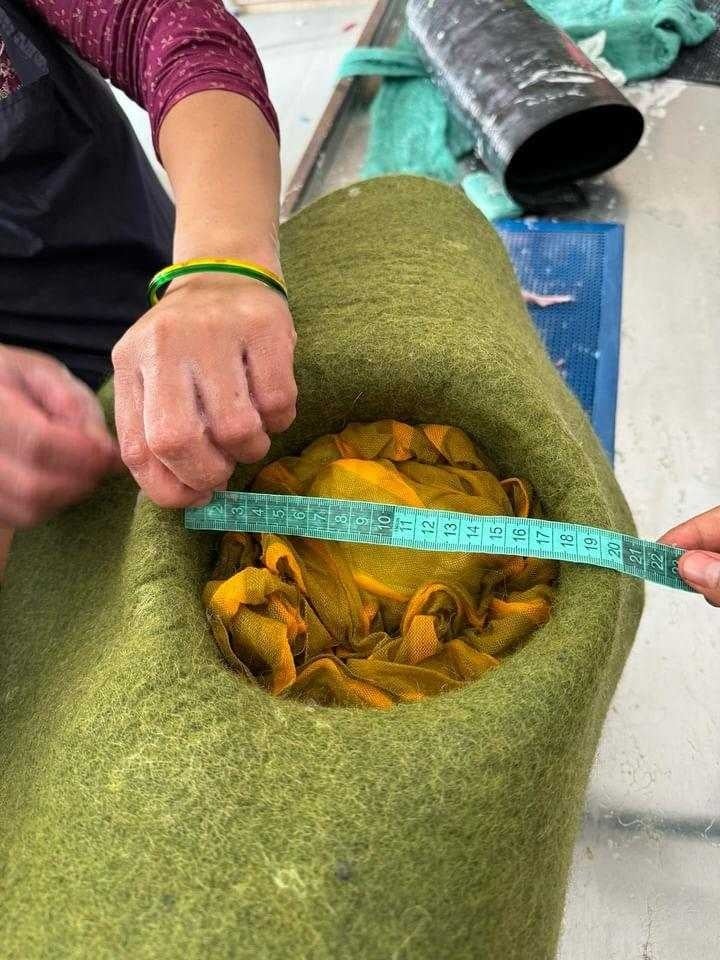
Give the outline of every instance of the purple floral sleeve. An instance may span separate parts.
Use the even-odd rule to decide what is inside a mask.
[[[265,76],[257,53],[247,33],[225,9],[221,0],[27,0],[80,55],[149,112],[156,148],[158,132],[165,116],[177,102],[191,94],[208,90],[227,90],[244,96],[257,104],[278,137],[278,120],[269,98]]]

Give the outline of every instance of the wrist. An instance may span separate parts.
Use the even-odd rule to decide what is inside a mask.
[[[277,273],[281,273],[278,238],[276,229],[271,227],[263,237],[240,235],[229,236],[226,230],[220,235],[216,235],[209,231],[203,231],[201,235],[176,232],[173,254],[173,259],[175,263],[199,259],[227,259],[238,260],[252,263]]]

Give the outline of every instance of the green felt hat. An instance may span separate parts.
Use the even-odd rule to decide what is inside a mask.
[[[182,515],[141,500],[129,479],[113,478],[93,499],[15,540],[0,604],[0,957],[183,960],[532,960],[554,956],[572,848],[600,727],[639,620],[643,590],[637,581],[606,571],[563,564],[553,618],[500,667],[459,692],[384,711],[324,708],[271,697],[229,670],[215,648],[200,600],[218,538],[184,531]],[[283,259],[298,331],[299,418],[274,444],[270,458],[298,450],[311,439],[353,421],[385,419],[453,424],[469,432],[507,474],[525,476],[535,485],[551,518],[633,531],[630,514],[588,421],[543,352],[502,245],[492,228],[457,191],[419,178],[389,178],[342,190],[306,209],[282,228]]]

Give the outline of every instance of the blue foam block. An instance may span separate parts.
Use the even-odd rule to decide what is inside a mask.
[[[615,420],[618,374],[623,262],[623,227],[619,224],[527,218],[523,220],[498,220],[495,224],[508,250],[523,289],[536,294],[571,294],[573,302],[545,307],[528,306],[550,356],[588,413],[598,435],[612,462],[614,451]]]

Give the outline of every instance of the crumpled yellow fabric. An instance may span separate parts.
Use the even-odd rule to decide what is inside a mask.
[[[224,536],[216,569],[203,597],[214,637],[228,663],[275,694],[296,696],[326,705],[387,707],[453,690],[499,665],[499,659],[549,618],[557,571],[556,562],[478,554],[445,553],[275,536],[229,533]],[[319,438],[298,457],[284,458],[262,469],[252,488],[262,492],[372,501],[490,515],[539,516],[539,508],[529,483],[514,477],[500,481],[466,435],[458,429],[439,425],[410,426],[396,421],[350,425],[340,433]]]

